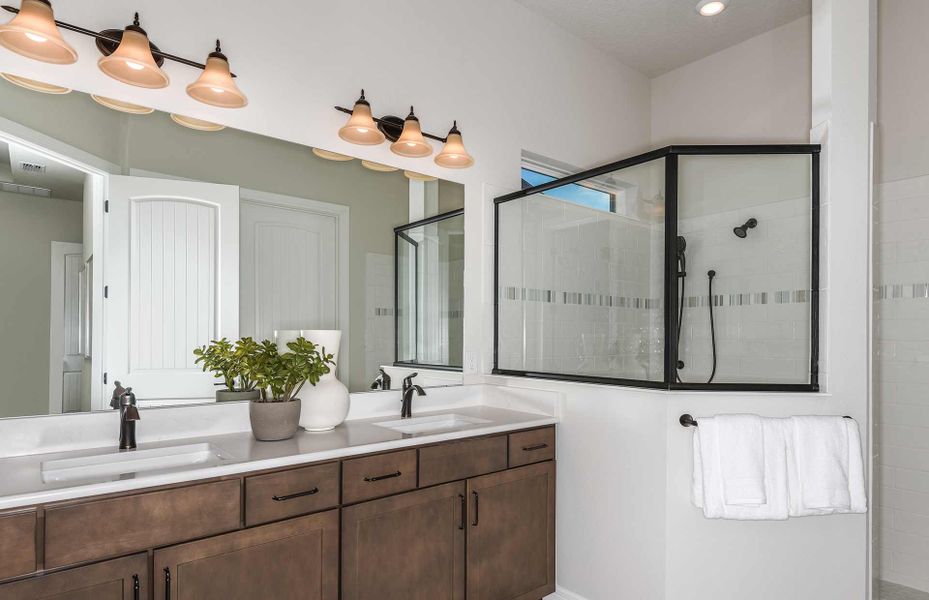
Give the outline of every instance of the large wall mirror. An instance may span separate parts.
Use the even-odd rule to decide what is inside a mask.
[[[216,380],[196,364],[193,349],[218,338],[272,339],[281,330],[340,330],[336,375],[353,392],[399,388],[403,378],[415,372],[420,385],[449,385],[461,382],[463,266],[463,189],[461,185],[354,160],[326,160],[306,146],[232,129],[205,132],[179,125],[176,116],[153,111],[135,115],[105,107],[100,100],[77,92],[61,95],[39,94],[0,80],[0,310],[0,381],[4,381],[0,417],[108,410],[114,381],[133,387],[142,407],[215,402]],[[424,245],[417,262],[398,246],[396,228]],[[419,323],[419,336],[398,326],[406,316]],[[418,281],[420,295],[400,287],[412,277]]]

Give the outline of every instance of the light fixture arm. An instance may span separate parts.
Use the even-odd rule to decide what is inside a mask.
[[[103,41],[109,42],[118,46],[121,40],[109,34],[97,32],[75,25],[66,22],[55,20],[54,22],[58,27]],[[200,69],[205,69],[206,65],[201,63],[170,54],[154,48],[152,48],[152,55],[159,57],[192,67]],[[2,5],[2,8],[8,12],[17,14],[21,11],[14,7],[7,5]],[[138,13],[135,13],[134,26],[139,26]],[[231,73],[232,77],[236,77],[235,73]]]
[[[397,126],[396,121],[392,122],[389,117],[380,118],[372,116],[374,122],[380,125],[385,124],[389,126]],[[443,143],[447,143],[447,137],[441,137],[426,132],[422,132],[423,136]],[[339,106],[333,107],[338,111],[351,115],[354,110]],[[400,120],[402,124],[402,119],[394,118],[395,119]]]

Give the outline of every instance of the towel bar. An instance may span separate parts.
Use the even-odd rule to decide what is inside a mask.
[[[686,413],[681,415],[679,419],[679,423],[684,427],[697,427],[698,423],[697,422],[692,415]],[[846,415],[842,418],[851,419],[852,417]]]

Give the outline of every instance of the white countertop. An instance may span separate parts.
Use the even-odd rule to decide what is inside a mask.
[[[183,467],[115,477],[75,482],[43,482],[42,463],[52,460],[121,452],[114,446],[60,452],[26,455],[0,459],[0,509],[7,509],[229,475],[253,471],[342,458],[351,456],[554,424],[558,420],[550,416],[479,405],[458,407],[448,410],[416,413],[416,417],[453,412],[491,422],[465,426],[455,430],[416,436],[405,434],[373,424],[393,419],[384,416],[347,421],[332,431],[321,433],[298,432],[292,439],[276,442],[259,442],[248,431],[139,444],[138,450],[187,444],[210,443],[229,457],[219,465]]]

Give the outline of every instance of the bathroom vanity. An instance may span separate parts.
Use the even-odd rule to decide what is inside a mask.
[[[0,459],[5,473],[19,473],[21,478],[3,489],[22,492],[15,503],[32,498],[66,498],[7,508],[0,513],[0,599],[162,599],[303,598],[324,600],[453,599],[536,600],[554,591],[555,429],[551,417],[477,406],[448,415],[417,417],[404,426],[370,419],[348,423],[329,435],[300,434],[291,442],[261,444],[250,440],[247,432],[218,436],[182,445],[144,444],[134,453],[167,453],[178,446],[194,453],[209,447],[227,457],[195,468],[170,470],[175,483],[146,487],[145,481],[160,481],[152,475],[105,477],[107,488],[85,477],[103,461],[90,450]],[[429,433],[439,418],[449,420],[447,432]],[[124,483],[134,489],[94,495],[96,489],[115,489]],[[114,459],[133,454],[113,452]]]

